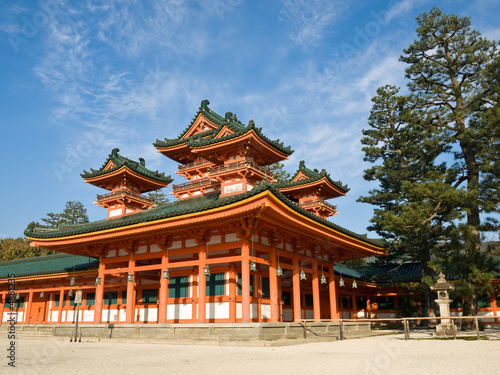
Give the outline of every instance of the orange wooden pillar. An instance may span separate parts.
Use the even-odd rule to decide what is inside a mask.
[[[103,298],[104,293],[104,289],[105,273],[104,275],[105,265],[101,260],[99,266],[98,273],[98,277],[101,282],[96,285],[95,300],[94,319],[94,323],[101,323],[102,321]]]
[[[336,286],[334,270],[334,265],[332,264],[329,269],[329,275],[330,273],[329,282],[329,291],[330,307],[330,311],[331,319],[338,319],[339,317],[337,305],[337,301]]]
[[[158,319],[158,323],[166,323],[167,317],[168,288],[169,280],[164,278],[164,271],[168,269],[168,258],[164,249],[162,257],[162,266],[160,272],[160,285],[159,296]]]
[[[58,319],[57,323],[61,323],[62,321],[62,317],[63,309],[65,301],[64,296],[64,289],[61,288],[60,292],[59,305],[58,315]]]
[[[317,261],[314,261],[313,264],[312,286],[313,298],[313,315],[315,320],[320,320],[321,318],[320,299],[319,284],[318,271],[318,266]]]
[[[31,319],[31,313],[33,298],[33,292],[34,291],[30,290],[28,295],[25,312],[24,322],[26,323],[30,323]]]
[[[301,305],[300,290],[300,286],[299,263],[298,256],[295,255],[292,260],[293,270],[292,285],[293,283],[293,317],[294,321],[301,321]]]
[[[127,278],[127,293],[126,316],[126,323],[135,323],[135,287],[136,283],[135,264],[135,260],[129,260],[129,268]],[[132,275],[132,281],[128,280],[129,275]]]
[[[6,292],[2,292],[1,294],[0,309],[0,325],[3,322],[4,308],[6,302],[6,298],[7,294]]]
[[[234,263],[231,263],[229,267],[229,321],[232,323],[236,322],[236,267]]]
[[[241,249],[242,255],[241,267],[242,277],[242,322],[251,322],[250,313],[250,280],[249,257],[249,247],[248,240],[245,240],[243,244]]]
[[[269,274],[270,296],[270,318],[271,322],[279,322],[278,296],[278,285],[276,271],[277,263],[276,256],[276,252],[277,254],[276,248],[273,247],[271,251],[270,258],[271,262],[269,269]]]
[[[204,245],[200,245],[199,256],[198,271],[199,269],[198,282],[198,322],[206,322],[206,277],[204,274],[204,267],[206,266],[206,262],[207,254]]]

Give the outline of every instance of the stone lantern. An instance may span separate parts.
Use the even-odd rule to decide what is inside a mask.
[[[438,298],[434,301],[439,305],[440,311],[440,317],[450,317],[450,304],[452,301],[449,297],[449,291],[454,289],[453,286],[446,282],[444,273],[440,273],[438,276],[438,282],[433,286],[431,286],[431,290],[437,291]],[[436,328],[435,336],[450,336],[456,333],[456,328],[453,322],[449,319],[441,319],[441,321]]]

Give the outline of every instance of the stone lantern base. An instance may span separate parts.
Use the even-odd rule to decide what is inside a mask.
[[[438,324],[436,328],[436,332],[433,333],[433,336],[440,337],[453,336],[454,334],[457,335],[457,329],[455,325],[453,324]]]

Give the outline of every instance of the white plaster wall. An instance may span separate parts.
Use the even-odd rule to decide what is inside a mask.
[[[198,245],[194,239],[189,239],[185,241],[185,247],[188,248],[194,247],[198,246]]]
[[[161,252],[162,250],[157,244],[154,244],[150,245],[150,253]]]
[[[270,304],[261,304],[261,318],[264,319],[270,319],[271,315]]]
[[[239,241],[239,239],[236,234],[237,233],[230,233],[225,235],[225,241],[226,243],[235,242]]]
[[[177,320],[192,319],[192,304],[170,304],[168,305],[167,306],[167,319],[170,320]]]
[[[102,311],[101,318],[101,322],[103,323],[107,323],[111,322],[118,321],[118,309],[103,309]]]
[[[377,316],[377,318],[383,319],[392,318],[396,318],[396,314],[394,313],[378,313]],[[432,316],[434,316],[433,314]]]
[[[490,316],[493,318],[489,319],[481,319],[480,321],[484,322],[485,323],[494,323],[495,321],[493,317],[494,317],[494,312],[492,311],[479,311],[478,314],[478,316]]]
[[[240,302],[236,302],[236,317],[237,319],[241,319],[242,317],[242,303]]]
[[[11,317],[11,316],[10,312],[5,312],[5,310],[2,317],[2,321],[5,322],[7,322]],[[12,316],[15,317],[14,313]]]
[[[252,319],[256,319],[258,318],[257,309],[257,303],[251,303],[250,306],[250,318]]]
[[[83,311],[80,318],[79,317],[79,321],[88,322],[93,322],[94,320],[94,310],[86,310],[84,311]]]
[[[158,308],[141,308],[139,311],[139,319],[140,321],[149,322],[157,322],[158,320]]]
[[[182,241],[173,241],[171,247],[167,248],[170,249],[180,249],[182,245]]]
[[[119,312],[119,322],[125,322],[126,320],[126,309],[120,309]]]
[[[209,319],[229,319],[229,302],[217,302],[213,303],[206,303],[206,317]]]
[[[52,311],[51,314],[51,322],[56,322],[58,321],[59,311]]]
[[[210,241],[209,240],[208,245],[216,244],[220,244],[221,242],[221,235],[214,235],[216,236],[211,236]]]
[[[139,248],[138,248],[136,253],[134,254],[145,254],[147,251],[147,246],[143,245],[145,246],[139,246]]]

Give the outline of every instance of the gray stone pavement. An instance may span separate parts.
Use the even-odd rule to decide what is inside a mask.
[[[412,330],[411,340],[404,341],[402,333],[338,341],[307,343],[294,345],[265,347],[253,342],[225,343],[221,345],[216,342],[173,344],[158,341],[140,342],[136,340],[127,342],[97,341],[70,343],[67,339],[49,338],[17,337],[15,348],[15,368],[8,366],[9,340],[5,337],[0,337],[0,349],[4,354],[0,360],[0,374],[143,374],[326,374],[500,374],[500,329],[480,333],[489,336],[489,340],[472,341],[460,340],[431,340],[432,330]]]

